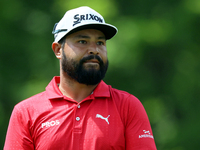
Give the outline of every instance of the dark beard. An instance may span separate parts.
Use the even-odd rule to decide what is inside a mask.
[[[90,55],[81,59],[80,62],[75,61],[72,59],[67,58],[63,50],[62,63],[62,70],[68,74],[71,78],[82,84],[91,85],[95,85],[99,83],[105,76],[108,66],[108,59],[105,65],[101,58],[97,55]],[[94,68],[86,69],[84,68],[83,63],[87,61],[87,60],[96,59],[97,59],[99,62],[100,69],[92,69]]]

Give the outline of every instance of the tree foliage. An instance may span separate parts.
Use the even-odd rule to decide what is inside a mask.
[[[0,27],[1,38],[0,43],[1,47],[0,56],[0,115],[0,126],[1,130],[0,147],[3,147],[7,128],[10,116],[13,108],[18,102],[44,90],[46,86],[53,76],[59,75],[59,64],[51,49],[51,44],[53,40],[53,36],[51,32],[55,23],[58,22],[67,10],[73,8],[85,5],[90,6],[102,14],[105,18],[106,22],[113,24],[118,28],[119,32],[113,39],[107,42],[109,63],[109,68],[104,82],[118,89],[127,91],[140,99],[146,110],[152,126],[157,147],[161,150],[179,150],[196,149],[200,147],[198,129],[200,122],[198,118],[199,114],[200,98],[199,94],[200,86],[200,65],[199,61],[200,55],[200,4],[199,0],[164,0],[160,1],[156,0],[139,0],[135,1],[129,0],[125,1],[119,0],[104,0],[97,2],[93,0],[66,0],[45,0],[41,1],[37,0],[33,1],[17,0],[1,0]]]

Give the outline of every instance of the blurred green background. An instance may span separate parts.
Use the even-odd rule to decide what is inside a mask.
[[[109,70],[104,81],[113,87],[118,89],[127,91],[140,99],[144,106],[150,119],[157,147],[160,150],[197,150],[200,146],[200,136],[199,132],[200,120],[200,91],[200,4],[200,0],[104,0],[99,1],[91,0],[36,0],[32,1],[22,0],[0,0],[0,48],[0,134],[0,148],[3,147],[7,128],[10,116],[14,105],[23,100],[39,92],[44,91],[46,86],[55,75],[59,75],[59,62],[55,57],[51,49],[51,45],[53,41],[53,36],[51,32],[55,23],[59,21],[66,11],[73,8],[85,5],[89,6],[96,10],[104,16],[106,21],[116,26],[120,32],[111,40],[107,42],[108,51],[108,55],[110,62]]]

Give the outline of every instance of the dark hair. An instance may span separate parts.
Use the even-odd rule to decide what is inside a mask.
[[[68,35],[65,35],[65,36],[61,38],[58,42],[60,45],[61,43],[62,50],[64,47],[65,42],[66,40],[66,36]]]

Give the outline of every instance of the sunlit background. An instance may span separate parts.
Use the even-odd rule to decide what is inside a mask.
[[[119,32],[113,39],[107,42],[108,56],[110,65],[105,80],[105,82],[115,88],[127,91],[140,99],[146,110],[150,120],[158,150],[194,150],[199,149],[200,145],[200,95],[200,0],[102,0],[99,1],[91,0],[1,0],[0,5],[0,107],[0,148],[3,147],[10,115],[14,106],[19,102],[33,95],[43,91],[53,76],[59,75],[59,62],[55,57],[51,48],[53,40],[52,30],[55,23],[58,22],[67,10],[81,6],[90,6],[104,16],[106,22],[113,24],[118,28]]]

